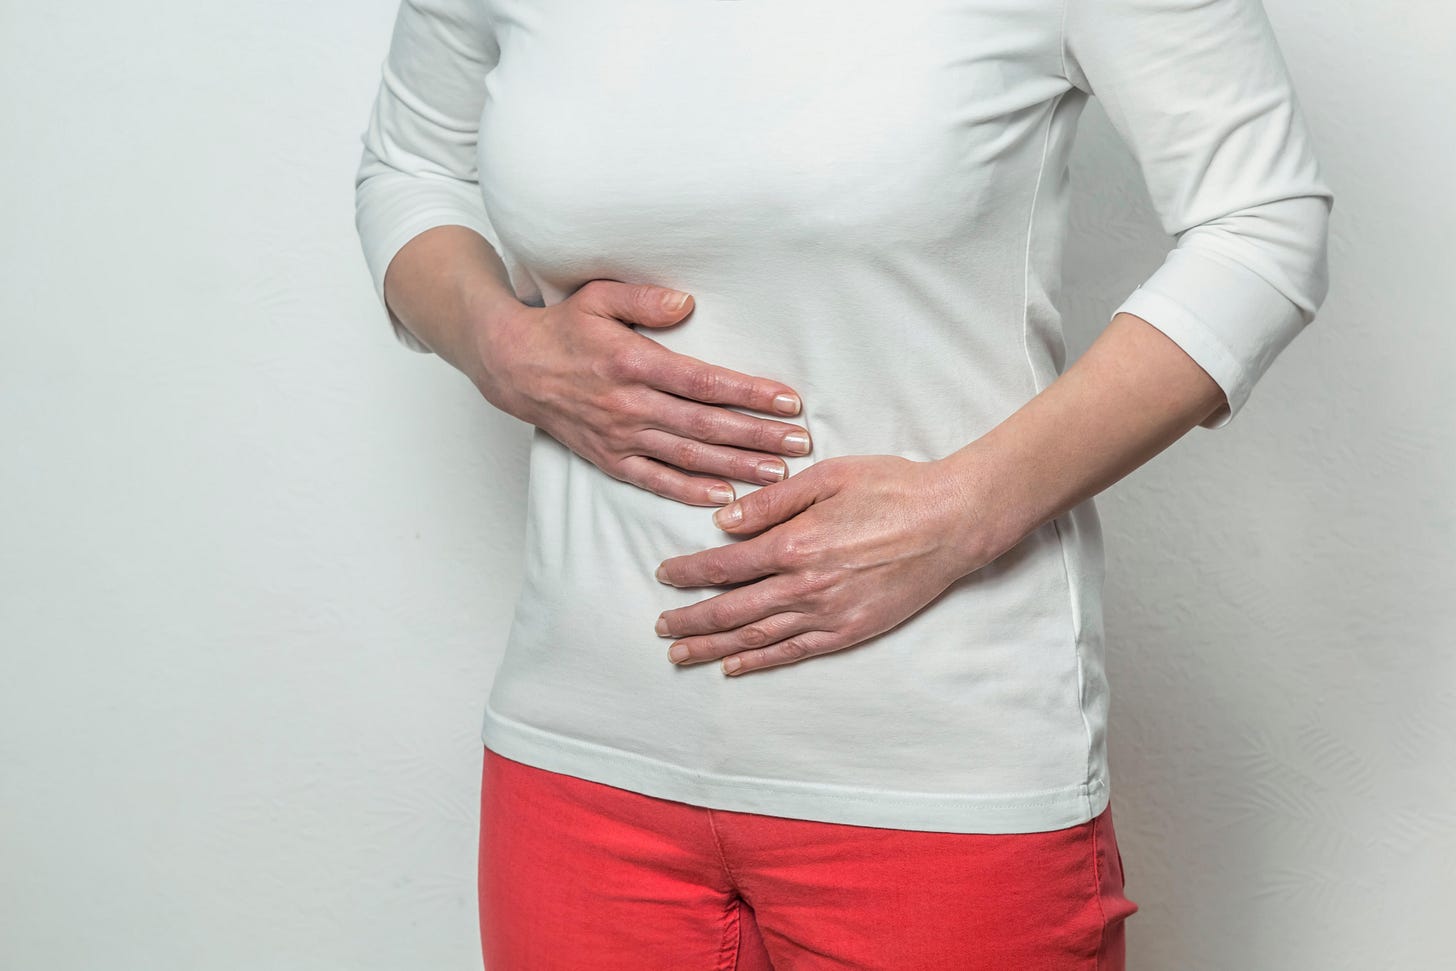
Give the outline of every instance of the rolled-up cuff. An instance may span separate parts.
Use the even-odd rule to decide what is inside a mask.
[[[356,212],[356,224],[376,294],[397,340],[406,347],[422,353],[434,353],[405,327],[385,301],[384,286],[385,273],[394,256],[415,236],[436,226],[457,225],[475,230],[489,242],[493,234],[482,204],[476,205],[466,196],[477,190],[442,183],[428,184],[403,177],[365,185],[360,192]]]
[[[1225,427],[1246,403],[1252,389],[1281,351],[1290,344],[1308,321],[1302,309],[1262,277],[1244,266],[1185,247],[1175,247],[1158,269],[1113,311],[1112,316],[1125,312],[1145,320],[1173,340],[1209,374],[1224,392],[1228,403],[1199,423],[1210,430]]]

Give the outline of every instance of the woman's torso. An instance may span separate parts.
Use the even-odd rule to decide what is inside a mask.
[[[603,4],[490,0],[501,58],[489,75],[477,153],[483,196],[519,295],[552,304],[594,278],[650,283],[692,292],[696,309],[680,326],[638,330],[669,349],[729,368],[782,380],[801,392],[813,453],[784,457],[791,474],[834,455],[889,453],[923,461],[943,457],[985,433],[1052,381],[1065,363],[1057,301],[1067,200],[1066,159],[1085,96],[1060,75],[1059,3],[1046,0],[922,0],[909,3],[731,0]],[[652,576],[662,559],[737,541],[712,525],[710,508],[686,506],[612,478],[538,429],[532,437],[524,583],[483,726],[490,747],[524,762],[684,802],[788,816],[937,831],[1031,831],[1085,822],[1107,804],[1100,531],[1091,500],[1033,531],[1016,548],[958,582],[900,626],[853,648],[732,679],[715,664],[673,666],[652,627],[660,611],[705,600],[718,590],[668,588]]]

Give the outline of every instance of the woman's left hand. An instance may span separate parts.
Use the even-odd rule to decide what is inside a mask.
[[[656,632],[674,639],[669,659],[689,663],[725,658],[723,670],[730,674],[788,663],[846,648],[894,627],[936,598],[954,581],[1004,553],[1006,524],[976,502],[964,474],[953,474],[943,460],[917,461],[890,454],[831,457],[726,505],[714,513],[715,524],[731,534],[759,534],[751,539],[664,560],[657,571],[658,580],[679,587],[744,584],[706,600],[662,613]],[[726,520],[737,508],[743,515],[736,523]]]

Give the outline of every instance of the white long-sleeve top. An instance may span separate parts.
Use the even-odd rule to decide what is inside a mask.
[[[1202,426],[1225,428],[1273,360],[1313,318],[1327,291],[1327,219],[1334,203],[1261,0],[675,0],[403,0],[357,172],[357,226],[380,301],[389,260],[417,233],[446,223],[475,229],[500,252],[520,300],[551,305],[594,278],[657,284],[693,293],[696,310],[678,327],[640,331],[672,350],[739,371],[780,379],[801,392],[812,454],[783,457],[791,474],[834,455],[891,453],[918,460],[942,458],[987,432],[1053,381],[1064,368],[1061,260],[1067,225],[1069,156],[1081,110],[1096,95],[1136,159],[1164,229],[1177,240],[1164,262],[1117,307],[1161,329],[1214,378],[1228,399]],[[484,743],[517,761],[651,795],[710,807],[860,825],[947,832],[1031,832],[1077,825],[1108,804],[1101,533],[1093,499],[1048,522],[893,629],[855,647],[731,678],[715,663],[673,666],[653,625],[662,611],[707,600],[716,590],[671,588],[653,577],[662,559],[735,542],[711,522],[712,508],[684,505],[613,478],[537,428],[531,446],[524,582],[483,721]],[[385,306],[399,341],[428,351]]]

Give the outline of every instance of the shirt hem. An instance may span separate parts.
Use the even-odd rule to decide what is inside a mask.
[[[647,795],[708,808],[870,827],[933,832],[1003,834],[1053,831],[1081,824],[1099,815],[1109,803],[1110,789],[1104,777],[1068,788],[1011,794],[962,794],[869,789],[842,785],[706,773],[592,742],[556,734],[502,715],[487,703],[481,733],[482,743],[496,754],[543,769]]]

